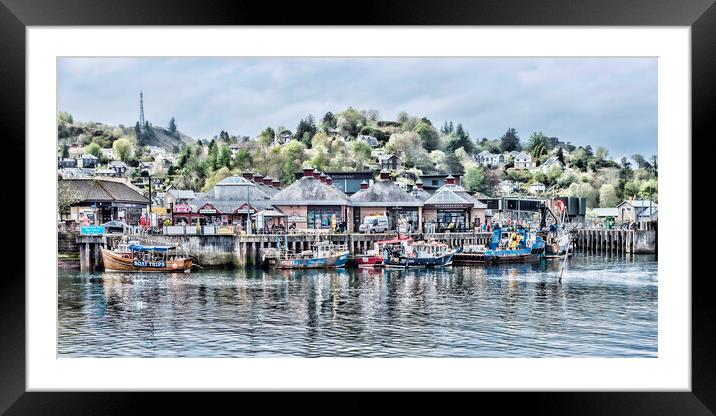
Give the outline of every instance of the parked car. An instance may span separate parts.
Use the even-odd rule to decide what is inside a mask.
[[[359,232],[368,233],[379,233],[388,231],[389,227],[388,217],[384,215],[371,215],[365,217],[362,224],[359,225]]]
[[[119,232],[124,232],[129,226],[125,223],[119,220],[113,220],[100,225],[105,228],[105,232],[110,232],[114,231]]]

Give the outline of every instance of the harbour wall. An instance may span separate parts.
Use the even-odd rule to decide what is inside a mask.
[[[191,236],[152,235],[131,236],[144,244],[167,245],[180,244],[192,258],[200,265],[204,267],[239,267],[256,265],[261,263],[262,249],[285,247],[294,251],[310,250],[318,240],[316,235],[297,234],[281,235],[250,235],[246,236],[224,235],[205,236],[201,235]],[[344,245],[352,255],[372,249],[374,242],[394,238],[395,234],[379,234],[324,234],[320,236],[320,241],[328,240],[338,245]],[[491,233],[444,233],[428,234],[416,233],[411,235],[414,240],[431,239],[446,243],[452,247],[459,247],[472,244],[487,244],[491,238]]]
[[[655,226],[654,229],[624,230],[584,229],[577,230],[574,240],[575,248],[580,251],[594,253],[637,254],[657,254],[657,242],[658,230]]]
[[[241,267],[261,264],[263,249],[285,247],[293,251],[310,250],[317,241],[329,240],[336,244],[345,246],[353,256],[371,249],[376,241],[394,238],[396,234],[323,234],[319,235],[303,234],[273,235],[131,235],[130,238],[149,245],[178,245],[200,266],[209,268],[216,267]],[[576,250],[589,253],[653,254],[657,252],[657,230],[621,230],[579,229],[573,236],[573,242]],[[72,238],[58,235],[58,256],[63,257],[75,252],[74,259],[70,267],[76,269],[78,262],[81,270],[93,270],[101,266],[100,244],[114,249],[120,240],[122,235],[110,235],[91,237],[77,235],[75,244],[70,243]],[[411,235],[414,240],[433,240],[443,242],[452,247],[462,247],[466,245],[487,245],[492,237],[491,233],[470,233],[415,233]],[[62,269],[63,263],[57,262]]]

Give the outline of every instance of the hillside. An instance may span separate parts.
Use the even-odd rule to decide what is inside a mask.
[[[58,120],[58,143],[59,147],[66,145],[86,146],[94,142],[102,148],[111,148],[114,141],[121,138],[126,138],[133,142],[137,142],[137,135],[134,126],[114,125],[109,125],[98,122],[81,122],[73,120],[72,116],[67,113],[60,113]],[[196,140],[178,131],[173,136],[166,128],[149,125],[149,134],[143,134],[141,142],[143,146],[155,146],[163,148],[172,153],[177,153],[184,145],[197,142]]]

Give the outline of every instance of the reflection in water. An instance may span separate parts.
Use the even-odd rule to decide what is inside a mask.
[[[264,270],[206,271],[189,274],[98,273],[60,272],[58,294],[59,352],[60,356],[189,356],[212,357],[281,356],[443,357],[657,356],[657,264],[652,256],[604,259],[590,256],[577,256],[571,260],[561,285],[557,279],[560,265],[554,262],[483,267],[454,267],[430,270]]]

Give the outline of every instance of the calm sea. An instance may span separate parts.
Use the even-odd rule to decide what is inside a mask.
[[[657,357],[657,263],[652,255],[607,258],[578,254],[568,262],[562,283],[558,282],[560,262],[482,267],[450,267],[442,269],[397,271],[356,269],[307,271],[282,271],[257,269],[195,272],[190,274],[136,274],[60,272],[58,284],[58,350],[61,357],[421,357]]]

